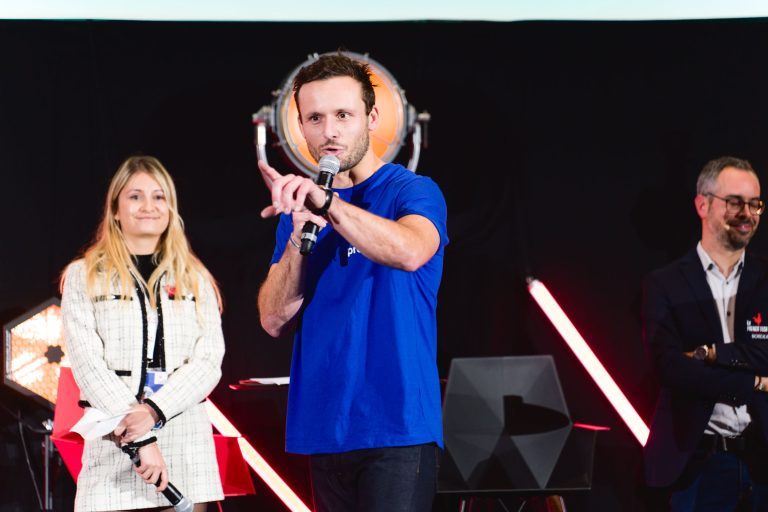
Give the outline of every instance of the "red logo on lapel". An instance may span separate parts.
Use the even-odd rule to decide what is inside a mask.
[[[762,322],[762,317],[760,312],[758,312],[757,315],[754,316],[753,319],[756,325],[760,326]]]

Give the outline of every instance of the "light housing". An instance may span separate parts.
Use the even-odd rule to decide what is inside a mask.
[[[51,298],[4,325],[4,363],[3,380],[4,384],[43,405],[53,409],[57,399],[58,381],[62,364],[68,366],[64,348],[62,318],[59,298]]]
[[[422,127],[428,123],[430,116],[425,112],[417,114],[415,108],[407,102],[404,92],[390,72],[380,64],[366,55],[350,52],[339,52],[351,58],[369,64],[376,97],[375,103],[379,113],[378,127],[370,134],[371,145],[375,154],[385,162],[391,162],[398,154],[405,142],[406,137],[410,135],[411,156],[407,167],[415,172],[418,163],[422,141]],[[299,127],[298,112],[293,93],[293,81],[301,68],[318,60],[322,56],[315,53],[293,69],[278,90],[273,92],[274,101],[271,105],[263,106],[252,118],[255,129],[255,142],[258,160],[266,160],[267,129],[277,140],[272,146],[284,154],[292,165],[299,171],[311,177],[315,177],[317,173],[317,164],[310,154]],[[322,55],[332,55],[336,52]]]

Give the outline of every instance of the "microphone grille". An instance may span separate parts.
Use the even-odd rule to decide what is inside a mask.
[[[336,156],[332,155],[325,155],[320,158],[318,164],[319,168],[319,172],[327,172],[335,176],[340,168],[340,161]]]

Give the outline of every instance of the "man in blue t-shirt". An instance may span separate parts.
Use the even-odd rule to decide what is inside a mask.
[[[272,204],[262,211],[262,217],[280,216],[271,268],[258,296],[261,325],[273,337],[295,328],[285,447],[289,452],[309,454],[315,511],[418,512],[430,510],[436,485],[437,458],[443,445],[439,380],[436,365],[436,301],[442,270],[444,248],[447,242],[445,199],[435,183],[396,164],[385,164],[372,150],[368,135],[380,120],[368,66],[340,54],[323,56],[300,70],[293,83],[301,130],[315,160],[329,154],[339,158],[340,168],[330,193],[306,177],[279,173],[261,160],[258,165],[271,192]],[[305,256],[299,252],[301,233],[306,221],[321,227],[313,252]]]

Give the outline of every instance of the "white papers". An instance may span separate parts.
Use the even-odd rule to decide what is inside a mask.
[[[105,413],[95,408],[86,408],[84,414],[81,418],[70,430],[81,435],[86,440],[92,440],[111,433],[117,426],[123,418],[127,415],[127,411],[123,413],[113,416],[109,416]]]
[[[288,385],[290,377],[284,377],[260,378],[251,378],[246,380],[245,382],[266,385]]]

